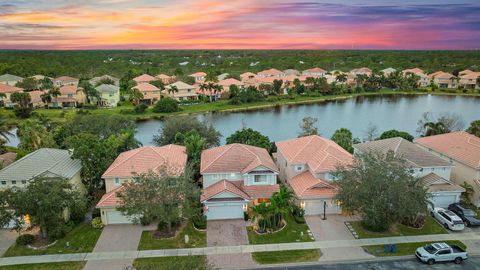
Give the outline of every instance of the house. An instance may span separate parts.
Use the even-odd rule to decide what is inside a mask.
[[[78,87],[79,80],[80,79],[67,76],[63,76],[53,79],[53,83],[54,85],[59,87],[64,86],[73,86]]]
[[[303,71],[302,74],[303,75],[309,77],[321,77],[326,75],[327,73],[327,71],[321,68],[317,67],[309,69]]]
[[[189,100],[194,100],[198,99],[198,95],[195,91],[197,87],[192,85],[190,85],[181,81],[176,82],[166,86],[164,91],[166,95],[170,96],[178,101]],[[176,87],[177,91],[171,92],[173,91],[169,91],[172,87]]]
[[[112,107],[116,107],[118,102],[120,101],[120,87],[115,85],[107,84],[102,84],[94,88],[98,91],[98,92],[100,96],[100,100],[98,101],[97,102],[99,106]]]
[[[392,151],[396,157],[401,157],[406,161],[408,168],[413,175],[421,179],[428,191],[430,201],[434,207],[438,207],[447,208],[450,204],[455,203],[460,201],[461,193],[465,191],[462,187],[450,181],[451,171],[454,165],[447,161],[427,151],[423,148],[403,138],[398,137],[362,143],[353,145],[355,154],[371,152],[378,152],[383,154]]]
[[[466,89],[473,89],[480,88],[480,84],[476,82],[479,80],[480,76],[480,72],[474,72],[469,70],[465,70],[459,73],[459,86]]]
[[[30,96],[31,100],[31,102],[30,102],[34,108],[37,108],[42,107],[46,104],[42,101],[42,95],[46,92],[39,90],[36,90],[28,92]]]
[[[273,68],[272,69],[264,70],[258,73],[257,72],[257,76],[265,78],[266,77],[281,77],[286,75],[281,71],[277,69]]]
[[[453,75],[449,73],[441,71],[436,72],[428,75],[435,85],[436,85],[440,88],[455,88],[459,85],[458,84],[457,78]]]
[[[160,74],[156,76],[155,77],[159,80],[160,80],[165,84],[169,84],[174,82],[176,77],[175,76],[171,76],[164,74]]]
[[[333,174],[340,165],[346,166],[352,164],[354,160],[353,156],[333,141],[316,135],[312,135],[284,141],[276,142],[277,149],[276,158],[276,162],[280,170],[280,177],[281,181],[290,187],[294,193],[296,198],[296,204],[305,210],[305,215],[332,214],[337,214],[341,212],[341,207],[334,199],[335,195],[339,192],[334,182],[335,178]]]
[[[294,69],[287,69],[282,72],[287,76],[300,76],[301,74],[298,70]]]
[[[391,74],[396,72],[397,70],[391,67],[387,68],[380,71],[385,75],[383,76],[390,76]]]
[[[29,182],[38,177],[67,179],[71,183],[73,187],[83,193],[86,192],[82,182],[80,173],[81,169],[81,160],[72,159],[72,154],[70,150],[47,148],[41,148],[23,157],[2,169],[0,172],[0,189],[15,187],[25,187]]]
[[[414,68],[410,69],[406,69],[401,72],[404,74],[405,77],[407,74],[413,74],[419,77],[419,79],[417,82],[418,86],[422,87],[426,87],[430,85],[431,80],[430,78],[422,69],[418,68]]]
[[[189,75],[189,76],[194,78],[196,83],[201,83],[206,80],[205,79],[207,75],[205,72],[198,72],[194,73]]]
[[[153,104],[161,98],[161,90],[155,86],[149,83],[141,83],[131,88],[136,89],[143,94],[142,102],[148,104]]]
[[[85,103],[86,99],[85,95],[82,88],[79,88],[75,85],[67,84],[69,85],[64,85],[59,88],[60,95],[57,97],[52,97],[53,108],[54,107],[63,107],[61,108],[70,107],[75,107],[79,105],[77,104],[81,104]]]
[[[237,219],[243,219],[244,213],[248,209],[248,205],[257,204],[263,202],[268,202],[273,193],[278,192],[279,188],[277,181],[278,170],[271,157],[265,149],[248,145],[240,144],[231,144],[204,150],[201,155],[200,172],[202,176],[203,186],[201,197],[201,202],[204,206],[204,212],[208,220]]]
[[[454,165],[452,172],[451,178],[456,184],[461,185],[465,182],[472,186],[474,190],[472,201],[477,207],[480,207],[480,138],[461,130],[460,132],[456,132],[438,135],[419,138],[414,140],[414,143],[434,154],[450,162]]]
[[[17,82],[23,81],[24,77],[23,79],[22,77],[9,74],[3,74],[5,75],[0,75],[0,83],[2,83],[11,86],[15,86]]]
[[[371,76],[372,72],[372,70],[368,68],[364,67],[360,68],[353,69],[349,72],[355,76],[360,75],[362,75]]]
[[[103,224],[107,225],[114,224],[131,224],[132,220],[127,216],[124,215],[116,208],[122,205],[122,200],[116,195],[125,188],[122,184],[130,181],[137,176],[151,171],[156,172],[164,168],[169,175],[178,176],[184,173],[187,161],[186,147],[172,144],[160,147],[146,146],[121,153],[103,174],[102,177],[104,179],[106,192],[99,201],[96,207],[101,210],[101,217]]]
[[[95,87],[101,84],[106,80],[109,80],[113,82],[113,85],[118,86],[119,86],[120,79],[109,75],[104,75],[102,76],[94,77],[91,79],[89,81],[90,84]]]
[[[240,73],[240,77],[241,81],[243,81],[257,77],[256,76],[256,74],[251,72],[246,72],[241,74]]]
[[[14,104],[10,101],[10,97],[12,93],[17,92],[23,92],[23,89],[18,87],[17,87],[2,83],[0,83],[0,94],[4,94],[6,96],[4,97],[0,97],[0,102],[1,106],[9,107],[13,107]]]
[[[223,87],[223,89],[225,92],[229,91],[229,89],[231,85],[235,85],[240,89],[244,88],[245,84],[243,82],[236,80],[238,79],[231,78],[227,78],[229,79],[220,80],[218,83],[219,85]]]
[[[139,76],[138,76],[132,79],[137,83],[137,85],[145,83],[149,83],[158,79],[148,74],[144,74]]]

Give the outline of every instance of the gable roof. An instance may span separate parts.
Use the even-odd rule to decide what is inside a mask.
[[[327,172],[334,171],[338,165],[348,165],[354,163],[353,155],[348,152],[331,140],[315,135],[302,137],[284,141],[276,142],[277,149],[285,158],[290,164],[307,164],[312,172]]]
[[[109,167],[102,176],[103,178],[122,177],[128,177],[157,170],[164,166],[166,166],[167,173],[174,175],[181,175],[184,171],[186,166],[187,158],[186,150],[184,146],[171,144],[159,147],[148,146],[142,147],[121,153]]]
[[[245,72],[241,74],[240,73],[240,77],[255,77],[256,75],[255,73],[249,72]]]
[[[115,93],[119,91],[121,89],[118,86],[109,84],[102,84],[94,88],[99,92],[102,93]]]
[[[77,93],[78,87],[74,85],[64,85],[59,88],[59,91],[62,95],[75,94]]]
[[[323,69],[318,67],[313,67],[315,68],[308,69],[303,71],[303,73],[323,73],[327,72],[327,71]]]
[[[453,183],[434,173],[429,173],[421,178],[421,180],[425,187],[427,188],[428,192],[440,192],[444,191],[449,192],[465,192],[465,189],[458,185]]]
[[[23,78],[19,76],[8,74],[2,74],[4,75],[0,75],[0,82],[4,82],[17,81],[21,81],[25,78]]]
[[[337,194],[338,190],[335,186],[329,183],[325,180],[314,177],[309,170],[297,175],[289,180],[289,184],[296,195],[300,198],[326,198],[331,197]]]
[[[61,76],[54,79],[56,81],[62,81],[60,82],[65,83],[76,82],[80,80],[77,78],[72,77],[68,76]]]
[[[189,75],[189,76],[194,77],[202,77],[208,75],[204,72],[196,72],[194,73]]]
[[[480,138],[463,131],[456,132],[438,135],[419,138],[414,140],[414,142],[425,147],[426,147],[469,166],[476,169],[480,169]]]
[[[279,184],[269,185],[259,185],[245,186],[243,180],[235,181],[231,181],[223,179],[203,189],[201,196],[201,201],[204,201],[210,199],[215,196],[224,192],[228,192],[233,194],[243,199],[248,200],[258,198],[270,198],[274,193],[279,191]]]
[[[5,169],[0,170],[0,180],[9,180],[7,181],[16,180],[18,181],[23,180],[28,180],[47,173],[51,173],[60,177],[70,179],[81,170],[81,161],[72,159],[70,151],[61,149],[45,148],[41,148],[25,156],[4,168]]]
[[[364,153],[373,151],[374,152],[379,152],[385,154],[389,151],[393,151],[396,157],[400,157],[406,160],[411,167],[437,167],[452,166],[452,164],[445,160],[429,152],[417,145],[409,141],[399,137],[391,138],[356,144],[352,147]]]
[[[19,92],[23,91],[23,89],[18,87],[12,86],[2,83],[0,83],[0,93],[6,93]]]
[[[171,79],[175,76],[171,76],[164,74],[159,74],[155,76],[156,78],[161,79],[168,80],[166,79]]]
[[[123,185],[122,185],[118,187],[103,195],[101,199],[99,201],[96,206],[97,208],[108,207],[114,207],[119,206],[123,204],[123,201],[116,194],[122,191],[123,191],[125,186]]]
[[[412,69],[407,69],[403,70],[403,73],[409,73],[418,74],[422,73],[420,74],[425,74],[423,70],[419,68],[410,68]]]
[[[371,69],[364,67],[360,68],[356,68],[351,70],[351,73],[371,73],[372,71]]]
[[[141,83],[137,85],[133,87],[131,87],[139,90],[139,91],[143,92],[160,91],[160,89],[153,85],[149,83]]]
[[[139,76],[138,76],[132,79],[136,82],[139,83],[144,82],[148,82],[152,81],[157,80],[156,78],[148,74],[143,74]]]
[[[172,86],[176,86],[178,90],[185,89],[193,89],[196,87],[191,85],[190,85],[181,81],[177,81],[177,82],[167,85],[166,88],[170,88]]]
[[[235,143],[209,149],[203,151],[201,155],[201,160],[200,173],[218,173],[235,172],[246,173],[260,166],[265,167],[275,172],[279,172],[272,159],[266,149],[248,145]]]
[[[279,75],[284,74],[283,72],[277,69],[273,68],[270,69],[261,71],[256,74],[269,75]]]
[[[244,83],[240,81],[233,78],[229,78],[227,79],[221,80],[217,83],[220,85],[225,86],[235,85],[239,86],[244,85]]]

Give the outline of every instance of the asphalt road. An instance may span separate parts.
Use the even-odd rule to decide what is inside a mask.
[[[329,264],[319,264],[313,265],[293,266],[284,267],[264,268],[271,270],[273,269],[278,270],[292,269],[313,270],[419,270],[423,269],[440,270],[480,270],[480,256],[475,257],[471,257],[459,265],[452,263],[438,263],[432,266],[424,264],[414,259],[392,260],[386,261],[368,262]]]

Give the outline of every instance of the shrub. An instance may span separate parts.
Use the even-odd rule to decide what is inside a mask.
[[[68,227],[63,224],[59,224],[59,225],[52,227],[48,232],[47,237],[49,242],[52,242],[58,239],[60,239],[64,237],[66,235]]]
[[[20,246],[24,246],[29,245],[33,243],[35,239],[35,236],[31,234],[24,234],[17,237],[16,242],[16,244]]]
[[[92,219],[98,217],[102,216],[101,215],[100,209],[98,208],[94,208],[92,212]]]
[[[292,208],[292,215],[296,223],[300,224],[304,224],[305,222],[305,217],[304,219],[305,211],[305,210],[296,205],[293,205]]]
[[[33,109],[32,107],[22,107],[15,105],[13,109],[14,111],[15,116],[19,117],[20,118],[26,118],[30,117],[31,113],[32,113]]]
[[[104,227],[104,224],[102,222],[100,217],[96,217],[92,219],[91,226],[96,229],[100,229]]]
[[[159,221],[157,225],[157,230],[160,231],[164,230],[167,226],[166,222],[162,221]]]
[[[202,215],[197,215],[192,218],[192,221],[195,227],[196,228],[201,230],[205,230],[207,226],[207,220],[205,215],[201,214]]]
[[[93,109],[97,109],[98,108],[96,104],[83,104],[83,108],[89,110]]]
[[[179,106],[177,101],[169,97],[165,97],[163,98],[157,102],[153,108],[153,111],[157,113],[167,113],[176,112],[180,110]]]
[[[151,220],[148,218],[144,216],[143,215],[140,219],[140,223],[142,226],[146,226],[150,224]]]
[[[134,112],[137,114],[143,114],[148,107],[146,104],[142,103],[140,104],[136,106],[135,105]]]
[[[248,221],[250,218],[247,212],[244,212],[244,221]]]

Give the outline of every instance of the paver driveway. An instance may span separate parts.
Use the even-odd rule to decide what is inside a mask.
[[[248,244],[248,239],[245,220],[222,220],[220,221],[208,221],[207,226],[207,246],[227,246]],[[208,255],[207,257],[208,263],[218,268],[232,269],[235,268],[247,267],[256,265],[253,260],[250,254],[230,254],[228,255]]]
[[[10,246],[15,242],[16,238],[18,235],[19,234],[14,231],[13,231],[5,229],[0,229],[0,257],[3,256],[3,255]]]
[[[346,240],[355,239],[344,223],[346,221],[352,220],[352,218],[339,215],[327,215],[327,220],[322,220],[322,216],[305,216],[308,225],[312,233],[317,241],[326,240]],[[374,256],[365,252],[362,247],[349,247],[347,248],[334,248],[322,249],[322,254],[320,261],[324,260],[353,259],[373,258]]]

